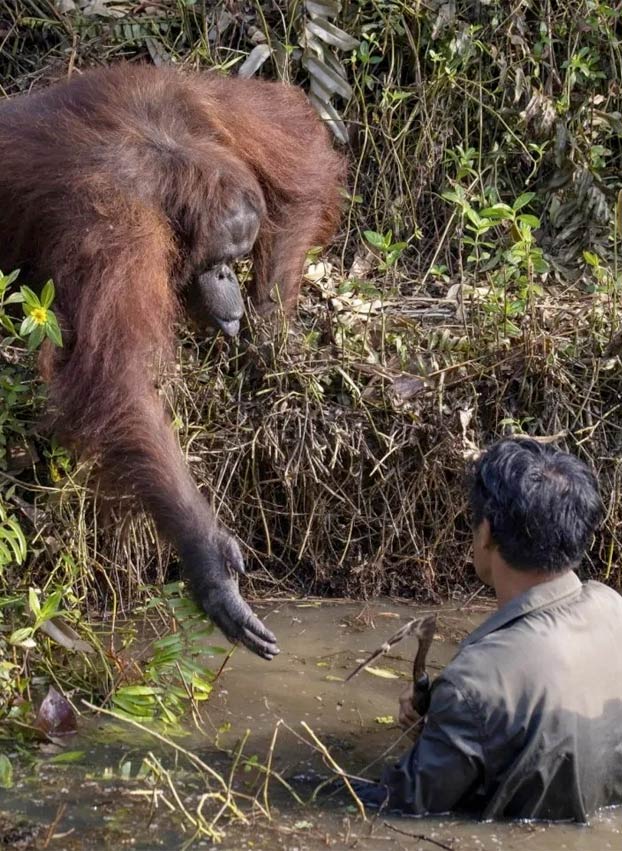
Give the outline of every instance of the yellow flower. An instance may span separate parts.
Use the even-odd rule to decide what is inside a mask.
[[[46,308],[42,307],[35,307],[31,312],[31,317],[37,325],[44,325],[47,321],[48,316],[48,312]]]

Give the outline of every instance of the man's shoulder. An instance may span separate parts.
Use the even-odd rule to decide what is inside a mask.
[[[607,602],[611,607],[619,609],[622,613],[622,596],[619,592],[599,581],[595,580],[588,580],[583,583],[583,592],[586,597],[596,598],[600,601]]]
[[[581,584],[581,593],[572,601],[561,601],[557,604],[530,612],[484,635],[476,641],[462,645],[454,659],[443,671],[442,679],[474,705],[489,702],[529,688],[536,692],[539,685],[550,690],[559,682],[563,686],[581,672],[588,677],[592,658],[597,662],[605,647],[622,642],[622,597],[617,591],[594,579]],[[586,642],[586,629],[590,640]]]

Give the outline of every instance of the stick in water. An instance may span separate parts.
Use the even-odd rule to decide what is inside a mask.
[[[389,652],[391,648],[408,636],[415,635],[418,640],[418,647],[413,666],[413,708],[421,715],[425,714],[429,700],[429,679],[425,669],[426,658],[434,636],[437,617],[435,613],[421,617],[412,619],[397,631],[369,656],[346,678],[345,683],[349,681],[379,657]]]

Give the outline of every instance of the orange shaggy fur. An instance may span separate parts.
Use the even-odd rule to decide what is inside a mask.
[[[242,199],[261,211],[261,226],[253,250],[255,279],[250,296],[262,311],[276,282],[286,311],[295,307],[306,250],[331,237],[339,218],[339,187],[344,175],[344,160],[333,150],[326,131],[302,92],[282,84],[136,66],[121,65],[90,72],[35,94],[18,97],[0,104],[0,269],[21,268],[29,283],[54,279],[57,293],[56,308],[66,344],[46,362],[56,429],[87,453],[95,454],[124,486],[137,494],[185,560],[210,564],[220,532],[208,506],[199,494],[186,469],[154,387],[153,368],[157,359],[171,357],[180,292],[202,263],[211,234],[223,213]],[[201,597],[200,569],[189,570]]]

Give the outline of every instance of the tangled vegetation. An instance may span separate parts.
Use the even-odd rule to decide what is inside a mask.
[[[197,481],[218,496],[219,518],[248,544],[254,569],[249,593],[272,596],[307,594],[396,595],[432,599],[471,589],[462,483],[464,460],[472,452],[503,432],[551,436],[593,464],[601,479],[608,514],[586,570],[621,588],[620,489],[621,410],[618,253],[622,226],[622,53],[620,9],[602,2],[403,2],[397,0],[200,3],[185,0],[135,4],[119,0],[7,0],[0,10],[0,78],[6,96],[27,91],[96,63],[138,59],[278,77],[303,85],[352,158],[342,231],[336,243],[311,258],[299,322],[268,341],[253,337],[234,343],[183,336],[178,356],[183,380],[170,390],[174,423]],[[174,588],[155,593],[176,568],[144,518],[93,499],[88,468],[78,463],[39,426],[44,390],[34,376],[33,351],[45,334],[60,345],[49,286],[39,298],[6,269],[0,296],[0,668],[0,713],[22,720],[32,717],[32,672],[135,717],[176,720],[187,703],[208,695],[219,660],[209,669],[196,660],[196,614]],[[140,656],[124,616],[138,611],[160,615],[156,644]]]

